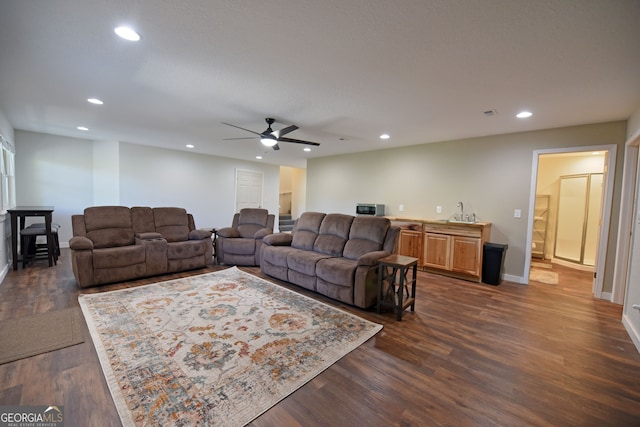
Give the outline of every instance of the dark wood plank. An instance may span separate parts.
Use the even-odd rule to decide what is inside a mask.
[[[343,426],[362,425],[381,426],[464,425],[573,426],[579,425],[618,426],[640,425],[640,356],[621,324],[621,307],[591,297],[591,273],[553,265],[560,278],[558,286],[534,282],[527,286],[504,282],[498,286],[468,282],[419,271],[415,314],[406,310],[400,323],[390,311],[377,315],[374,310],[360,310],[279,281],[266,278],[281,285],[384,325],[380,333],[252,422],[250,426]],[[100,367],[89,333],[84,329],[86,343],[0,366],[0,405],[60,404],[65,406],[68,425],[120,426],[120,422]],[[83,290],[78,289],[72,276],[68,250],[64,249],[58,265],[48,269],[46,262],[36,262],[25,270],[10,271],[0,287],[0,318],[11,318],[76,306],[78,295],[141,285],[225,268],[217,266],[195,271]],[[258,268],[242,268],[263,278]]]

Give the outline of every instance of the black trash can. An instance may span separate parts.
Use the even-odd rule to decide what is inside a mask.
[[[504,260],[508,245],[489,243],[485,243],[483,247],[482,276],[482,282],[493,285],[499,285],[501,282],[501,278],[503,270]]]

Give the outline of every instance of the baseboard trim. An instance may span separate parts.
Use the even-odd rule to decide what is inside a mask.
[[[626,315],[623,315],[622,320],[622,322],[625,328],[636,348],[639,353],[640,351],[640,335]]]
[[[521,284],[528,284],[528,280],[524,280],[526,279],[522,276],[519,276],[507,274],[503,274],[503,280],[504,280]]]
[[[608,301],[613,302],[612,293],[608,292],[602,292],[600,298]]]

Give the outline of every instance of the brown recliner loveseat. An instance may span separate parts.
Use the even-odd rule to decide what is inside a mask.
[[[69,242],[73,272],[79,286],[83,288],[98,285],[175,272],[205,267],[212,263],[212,246],[210,231],[196,229],[192,215],[187,213],[185,209],[174,207],[146,207],[98,206],[86,208],[83,215],[72,215],[73,236]]]
[[[391,225],[390,220],[384,217],[364,216],[353,216],[341,214],[327,214],[315,212],[304,212],[296,222],[291,234],[279,233],[264,237],[262,249],[261,271],[270,276],[301,286],[342,302],[363,308],[368,308],[376,302],[377,294],[378,260],[394,252],[400,228]]]

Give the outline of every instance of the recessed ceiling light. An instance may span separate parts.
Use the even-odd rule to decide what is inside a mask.
[[[307,147],[305,148],[304,149],[305,152],[310,152],[311,150],[311,148]]]
[[[256,156],[256,159],[261,160],[262,158],[262,156],[258,156],[260,155]]]
[[[123,26],[121,26],[114,29],[115,33],[120,37],[127,40],[132,41],[139,41],[141,37],[138,33],[129,27]]]
[[[89,98],[86,100],[90,103],[98,105],[103,105],[103,101],[97,98]]]
[[[185,147],[188,148],[194,148],[196,147],[192,144],[186,144]]]
[[[382,134],[381,136],[380,134],[380,139],[386,140],[390,138],[390,135],[386,134]]]
[[[77,129],[83,131],[87,131],[90,129],[84,126],[78,126]]]
[[[518,118],[527,118],[532,116],[532,113],[528,111],[522,111],[515,116]]]

